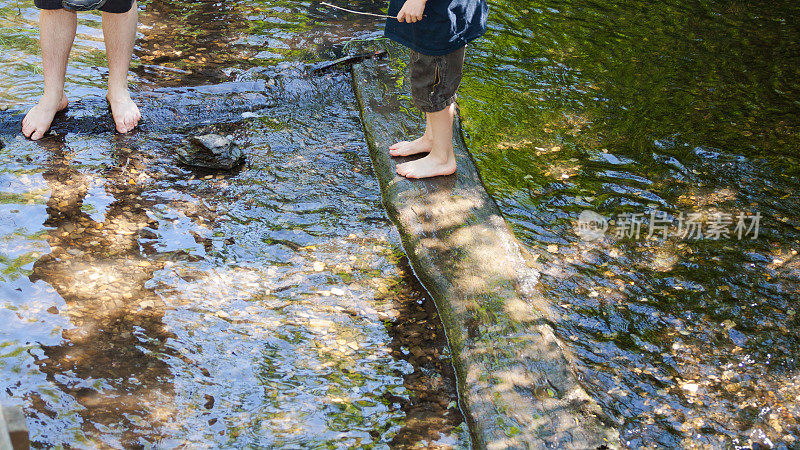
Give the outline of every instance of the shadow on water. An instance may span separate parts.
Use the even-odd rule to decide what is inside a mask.
[[[800,437],[797,308],[800,287],[798,161],[800,36],[797,2],[634,2],[606,4],[578,1],[503,1],[493,3],[490,33],[470,49],[461,102],[469,142],[488,187],[517,233],[537,257],[543,274],[541,288],[561,305],[553,326],[579,357],[578,367],[588,391],[620,422],[622,440],[632,447],[663,446],[796,446]],[[609,219],[607,232],[599,240],[584,240],[577,234],[580,214],[588,209]],[[701,214],[702,239],[677,235],[680,214]],[[758,238],[752,231],[739,239],[735,230],[739,213],[750,217],[761,214]],[[638,237],[625,226],[625,214],[640,214],[642,225]],[[714,236],[715,214],[727,223],[728,236]],[[650,229],[667,223],[668,238],[658,228]]]
[[[156,414],[171,394],[169,365],[158,357],[158,352],[171,336],[163,325],[164,303],[152,289],[145,288],[145,283],[163,266],[163,262],[150,262],[139,250],[138,237],[140,230],[151,222],[140,196],[145,186],[135,182],[123,168],[136,167],[139,157],[128,148],[113,148],[110,163],[115,167],[102,174],[104,193],[110,197],[103,220],[96,220],[83,208],[87,193],[98,188],[96,174],[84,174],[72,164],[73,153],[58,136],[41,143],[50,157],[42,174],[51,193],[46,209],[48,217],[43,225],[49,230],[46,237],[51,251],[34,262],[30,282],[44,281],[65,301],[61,308],[51,307],[47,312],[67,315],[72,328],[63,331],[64,343],[42,346],[43,358],[35,358],[35,363],[48,381],[75,399],[82,408],[78,412],[88,434],[98,434],[108,430],[119,430],[119,443],[128,446],[141,443],[138,438],[163,425],[168,416]],[[34,406],[46,411],[46,403],[38,393],[31,393]]]
[[[390,443],[393,447],[402,448],[410,446],[443,447],[463,445],[466,440],[463,416],[457,405],[455,388],[456,382],[445,335],[435,304],[416,278],[407,258],[403,257],[400,265],[401,275],[410,288],[398,293],[400,297],[398,313],[400,319],[392,322],[389,332],[393,339],[390,345],[394,356],[406,360],[415,367],[414,371],[404,375],[404,384],[413,394],[407,401],[397,398],[408,418],[408,423]],[[462,443],[451,437],[455,433],[462,433]]]

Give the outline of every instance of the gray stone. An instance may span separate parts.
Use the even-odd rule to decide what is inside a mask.
[[[213,170],[230,170],[240,165],[244,162],[244,154],[237,144],[232,140],[220,135],[214,134],[205,134],[207,135],[193,136],[189,138],[189,145],[179,148],[177,151],[179,161],[184,164],[189,166]]]

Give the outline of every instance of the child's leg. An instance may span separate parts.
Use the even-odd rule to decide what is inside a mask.
[[[449,54],[440,56],[426,56],[412,51],[410,59],[411,92],[415,104],[426,113],[426,131],[422,137],[412,142],[403,141],[390,147],[390,155],[395,156],[405,156],[420,153],[430,153],[419,160],[397,165],[397,173],[408,178],[424,178],[452,174],[457,169],[453,150],[453,123],[455,111],[456,94],[461,80],[465,49],[461,48]]]
[[[390,155],[395,156],[408,156],[421,153],[426,153],[430,152],[433,144],[430,116],[426,112],[426,129],[423,136],[413,141],[401,141],[389,147]]]
[[[40,44],[42,56],[44,80],[44,92],[38,103],[27,113],[22,122],[22,131],[25,136],[35,140],[41,139],[49,129],[55,115],[59,111],[67,107],[68,101],[64,91],[66,69],[70,51],[74,40],[77,26],[77,13],[61,9],[41,9],[40,14]]]
[[[426,132],[430,131],[432,138],[431,150],[428,155],[423,158],[398,165],[396,169],[397,173],[408,178],[425,178],[453,174],[456,170],[456,162],[453,150],[453,123],[455,111],[455,103],[451,103],[443,110],[427,114],[428,128]]]

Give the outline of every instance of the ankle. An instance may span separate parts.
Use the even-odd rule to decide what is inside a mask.
[[[448,163],[455,160],[454,150],[452,146],[444,148],[438,148],[434,147],[430,153],[429,156],[439,163],[443,164]]]
[[[127,88],[109,88],[107,92],[106,98],[110,101],[115,101],[126,100],[130,98],[130,94]]]
[[[58,91],[54,90],[49,91],[45,90],[40,99],[40,102],[52,103],[56,104],[61,102],[64,97],[65,99],[65,94],[63,90]]]

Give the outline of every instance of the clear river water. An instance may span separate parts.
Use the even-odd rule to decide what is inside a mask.
[[[106,131],[62,134],[34,143],[6,131],[0,138],[0,401],[25,405],[36,447],[409,447],[467,447],[469,443],[457,404],[450,359],[434,306],[408,266],[396,231],[383,212],[346,70],[309,77],[308,69],[382,37],[382,21],[330,10],[316,1],[234,0],[223,3],[145,0],[140,5],[140,26],[131,79],[133,91],[177,109],[204,104],[210,86],[266,86],[282,95],[269,107],[234,119],[210,116],[202,124],[160,128],[146,117],[141,131],[123,137]],[[460,103],[466,138],[488,188],[516,233],[542,267],[542,286],[560,313],[551,325],[573,353],[581,382],[619,429],[628,447],[793,448],[800,444],[799,322],[800,251],[800,6],[796,2],[644,1],[623,2],[491,0],[489,33],[469,47]],[[20,112],[36,100],[41,84],[36,10],[28,0],[0,0],[0,105]],[[245,143],[249,163],[236,173],[215,176],[177,166],[173,150],[203,125]],[[103,97],[106,73],[99,15],[82,13],[66,83],[72,101]],[[386,4],[364,0],[347,3],[351,8],[378,13]],[[598,227],[586,235],[587,217]]]

